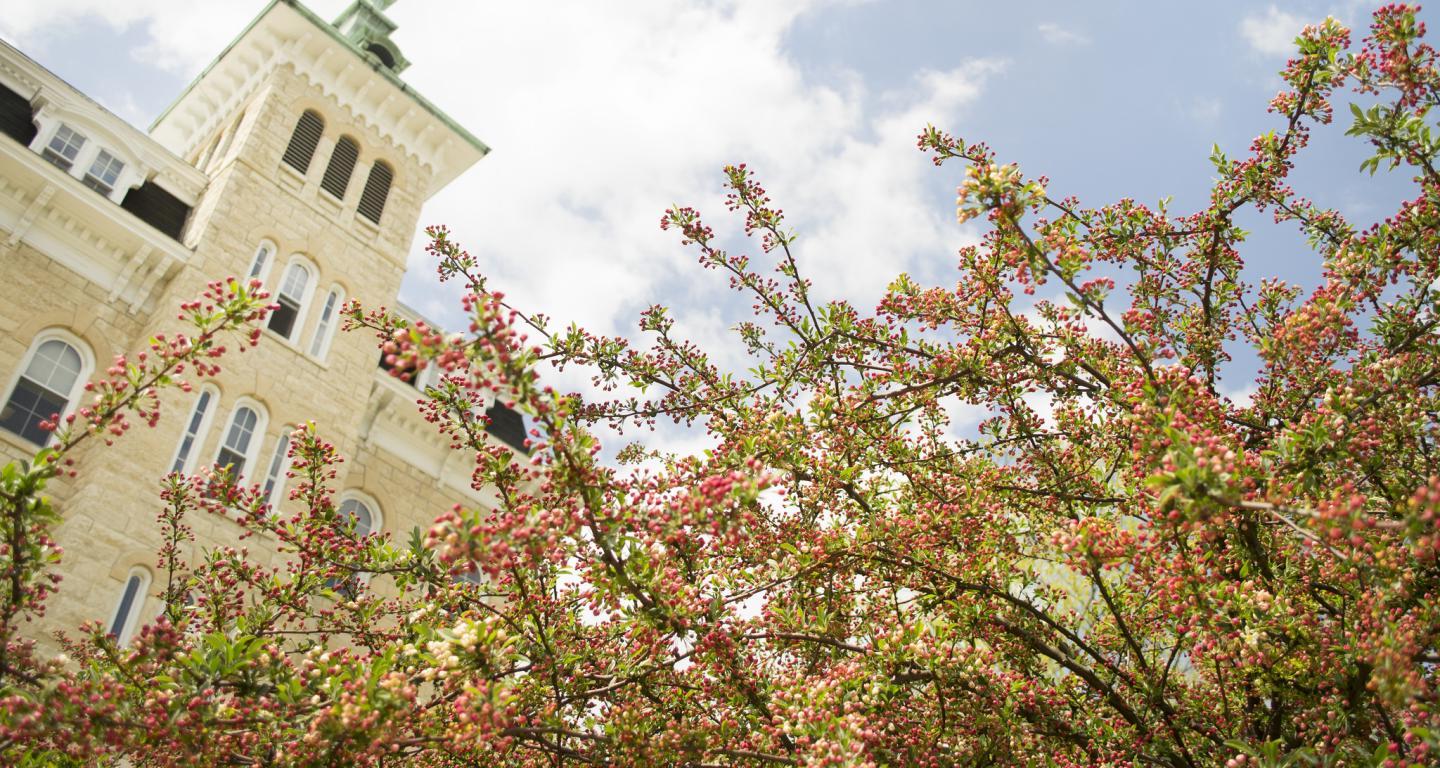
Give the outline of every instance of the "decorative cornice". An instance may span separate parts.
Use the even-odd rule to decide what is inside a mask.
[[[139,312],[190,259],[191,251],[41,158],[27,147],[0,136],[0,248],[8,253],[24,243],[106,291],[110,300],[124,302],[131,315]]]
[[[308,84],[336,102],[355,123],[389,141],[414,162],[430,170],[427,198],[485,155],[489,149],[368,54],[357,49],[331,26],[294,0],[274,0],[152,125],[152,136],[178,153],[189,154],[217,128],[270,74],[286,66]]]
[[[144,170],[146,179],[152,176],[163,186],[190,205],[196,202],[208,183],[207,177],[145,133],[109,111],[9,44],[0,40],[0,81],[30,101],[38,113],[43,110],[84,125],[93,132],[103,133],[114,150],[128,154],[126,159]]]

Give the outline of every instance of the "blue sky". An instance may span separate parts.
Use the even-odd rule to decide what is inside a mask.
[[[683,330],[717,348],[745,306],[726,297],[723,284],[656,225],[670,203],[697,205],[720,231],[740,229],[722,210],[719,168],[729,162],[749,162],[801,232],[799,256],[823,296],[845,296],[868,308],[900,270],[934,283],[954,280],[954,250],[978,235],[952,221],[958,166],[936,171],[913,146],[914,135],[929,121],[968,139],[983,139],[1028,173],[1049,175],[1052,193],[1077,195],[1090,206],[1129,196],[1146,202],[1172,195],[1179,213],[1203,204],[1211,178],[1210,146],[1241,156],[1254,136],[1279,125],[1265,110],[1292,39],[1302,25],[1331,15],[1363,28],[1369,6],[1352,2],[1031,2],[1007,4],[961,0],[752,0],[501,3],[488,0],[402,0],[389,13],[402,26],[395,38],[414,64],[404,77],[494,147],[496,151],[429,203],[421,223],[447,223],[520,305],[612,333],[632,330],[636,311],[655,301],[673,305]],[[261,0],[78,0],[63,4],[24,0],[0,18],[0,34],[131,122],[147,124],[262,5]],[[1296,177],[1299,190],[1366,223],[1383,214],[1406,192],[1405,178],[1357,174],[1366,147],[1342,136],[1344,124],[1319,132]],[[1256,234],[1246,251],[1251,273],[1313,282],[1317,263],[1294,233],[1253,218]],[[451,296],[435,285],[417,240],[403,299],[441,320],[454,320]],[[346,0],[315,0],[315,11],[333,18]]]

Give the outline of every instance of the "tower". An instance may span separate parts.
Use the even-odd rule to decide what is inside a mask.
[[[356,0],[331,25],[296,0],[272,0],[151,126],[148,134],[129,126],[11,47],[0,48],[0,253],[18,276],[0,288],[0,459],[26,457],[48,438],[35,425],[45,414],[74,410],[84,381],[115,354],[143,347],[146,338],[175,329],[174,308],[212,280],[229,276],[260,279],[277,303],[256,349],[226,357],[222,374],[199,382],[192,393],[166,392],[160,428],[133,432],[114,448],[82,456],[83,475],[58,489],[64,584],[42,630],[100,620],[123,639],[158,610],[154,552],[159,547],[157,480],[169,471],[193,472],[212,463],[230,465],[243,482],[261,485],[283,512],[288,433],[312,419],[347,458],[338,482],[340,510],[369,528],[403,537],[455,503],[485,504],[487,498],[414,410],[415,389],[378,368],[374,338],[337,332],[346,300],[394,308],[422,203],[487,154],[488,148],[399,78],[408,62],[390,37],[397,27],[384,13],[394,0]],[[201,547],[235,543],[241,530],[232,520],[191,520]],[[262,560],[279,557],[272,541],[246,542]],[[499,437],[522,451],[523,433]]]

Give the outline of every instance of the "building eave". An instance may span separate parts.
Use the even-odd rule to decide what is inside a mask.
[[[428,192],[433,194],[490,151],[488,146],[381,64],[374,56],[359,49],[322,18],[296,0],[272,0],[150,126],[151,134],[163,142],[173,142],[176,138],[164,135],[168,126],[176,121],[178,111],[198,96],[198,89],[229,60],[244,54],[251,54],[250,47],[268,45],[269,49],[258,53],[271,67],[288,62],[296,66],[297,71],[308,69],[310,35],[288,35],[278,28],[282,25],[279,14],[292,13],[314,31],[318,31],[322,40],[341,49],[371,74],[417,107],[461,145],[454,151],[422,146],[408,136],[392,136],[396,143],[430,167],[435,175]],[[352,111],[358,115],[375,115],[366,104],[357,104]],[[327,73],[319,71],[303,71],[313,81],[324,80]],[[320,82],[327,95],[342,96],[341,89],[328,87]],[[267,33],[276,38],[263,43],[255,42]],[[174,150],[184,152],[184,148],[172,146]]]

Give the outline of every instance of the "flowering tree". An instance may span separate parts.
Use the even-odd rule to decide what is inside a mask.
[[[29,467],[7,467],[0,492],[8,589],[0,598],[0,755],[24,765],[85,764],[123,756],[135,765],[633,765],[1426,766],[1440,748],[1439,404],[1440,148],[1425,119],[1440,99],[1440,70],[1411,7],[1385,6],[1358,51],[1334,20],[1306,30],[1272,107],[1281,127],[1256,139],[1245,158],[1213,157],[1219,177],[1206,209],[1184,217],[1129,201],[1094,209],[1060,198],[980,146],[927,127],[918,142],[939,163],[965,164],[957,214],[989,222],[983,244],[960,251],[960,281],[930,288],[900,276],[874,313],[813,299],[782,216],[745,166],[726,168],[729,202],[775,272],[725,251],[694,209],[667,210],[661,222],[754,305],[737,330],[754,367],[723,371],[655,306],[640,319],[649,346],[564,328],[511,308],[443,229],[430,230],[442,277],[466,282],[469,334],[452,336],[352,305],[348,325],[375,331],[398,375],[435,365],[443,374],[419,405],[453,449],[475,453],[474,483],[499,492],[495,509],[451,509],[409,542],[352,534],[326,486],[340,458],[311,426],[292,439],[298,515],[271,517],[260,492],[208,475],[169,478],[162,500],[166,613],[123,649],[96,628],[70,645],[68,662],[36,659],[16,630],[50,591],[45,484],[81,435],[118,426],[124,410],[210,348],[200,343],[112,369],[102,407]],[[1354,111],[1352,133],[1374,144],[1370,166],[1414,174],[1416,195],[1382,223],[1363,229],[1297,195],[1285,181],[1314,124],[1331,121],[1333,97],[1346,85],[1377,103]],[[1301,227],[1324,271],[1310,295],[1282,281],[1244,282],[1235,214],[1249,208]],[[184,563],[188,515],[238,510],[248,528],[276,536],[292,557],[271,569],[230,548]],[[606,464],[588,426],[647,427],[662,419],[705,428],[717,447],[696,457],[630,447]],[[528,459],[488,440],[482,404],[497,391],[536,424]],[[204,332],[254,321],[258,298],[233,285],[189,316]],[[584,368],[612,398],[587,401],[548,389],[538,376],[545,365]],[[1218,382],[1235,356],[1260,361],[1248,401],[1222,395]],[[957,437],[946,413],[958,402],[990,413],[974,437]]]

